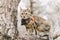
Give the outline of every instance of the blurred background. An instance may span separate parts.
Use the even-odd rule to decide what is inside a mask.
[[[35,40],[35,36],[28,35],[24,35],[25,32],[26,34],[26,30],[25,27],[20,25],[21,24],[20,21],[21,21],[20,18],[20,14],[18,12],[18,7],[21,0],[0,0],[0,40]],[[32,10],[35,16],[36,15],[41,16],[45,19],[50,22],[52,27],[51,26],[51,31],[50,35],[52,35],[52,38],[50,36],[50,40],[53,40],[53,39],[51,39],[57,35],[58,37],[54,39],[54,40],[60,40],[60,0],[31,0],[32,2],[33,7],[31,8],[34,10]],[[37,38],[37,40],[41,40],[39,39]],[[23,1],[24,1],[25,0],[23,0]],[[17,18],[17,16],[18,16],[18,17]],[[17,19],[18,19],[18,20],[17,21]]]

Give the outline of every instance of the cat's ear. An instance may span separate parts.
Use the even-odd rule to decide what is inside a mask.
[[[29,6],[27,9],[28,12],[31,12],[31,8]]]
[[[31,13],[32,15],[33,13],[32,8],[30,7],[28,7],[27,11]]]

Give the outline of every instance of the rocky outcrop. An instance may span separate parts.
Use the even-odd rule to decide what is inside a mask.
[[[19,10],[17,10],[20,0],[0,0],[0,40],[17,40],[15,39],[22,40],[40,40],[40,39],[39,35],[35,36],[37,35],[25,35],[23,34],[27,32],[26,31],[25,27],[20,25],[20,20],[20,16],[16,16],[19,15],[17,11]],[[33,4],[33,8],[31,9],[33,9],[33,13],[35,13],[35,15],[41,16],[47,20],[47,21],[51,22],[52,27],[51,30],[51,34],[53,37],[57,36],[59,36],[54,39],[56,40],[60,40],[60,35],[59,37],[60,33],[60,8],[59,4],[60,6],[60,1],[59,0],[55,1],[57,0],[50,0],[52,1],[46,0],[45,1],[43,0],[44,1],[40,0],[36,1],[38,0],[32,0]],[[19,20],[17,20],[18,18]],[[51,40],[51,38],[49,39]],[[8,39],[8,38],[9,38],[10,39]]]

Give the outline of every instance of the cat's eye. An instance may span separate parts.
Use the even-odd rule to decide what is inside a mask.
[[[27,13],[26,12],[26,14],[27,14]]]
[[[23,16],[23,13],[22,14]]]

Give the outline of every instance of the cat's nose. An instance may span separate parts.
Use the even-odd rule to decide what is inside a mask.
[[[22,17],[25,18],[25,16]]]

